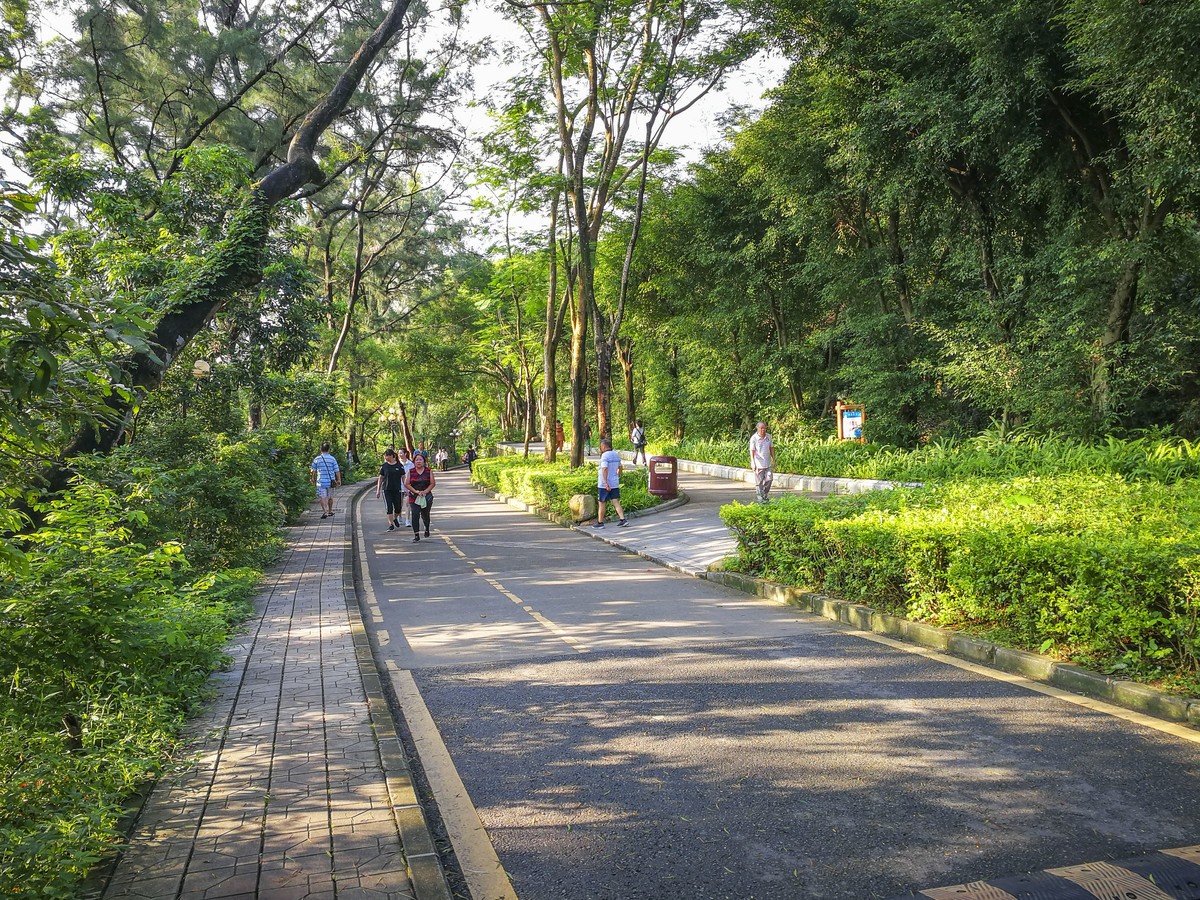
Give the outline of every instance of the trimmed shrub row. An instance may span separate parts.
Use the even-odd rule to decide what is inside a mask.
[[[597,495],[597,469],[588,465],[573,469],[565,461],[549,465],[540,458],[526,458],[515,455],[476,460],[472,472],[472,481],[492,490],[563,517],[570,517],[569,499],[576,494]],[[648,493],[648,475],[645,469],[634,470],[626,469],[621,476],[620,482],[622,507],[628,512],[649,508],[657,504],[660,499]]]
[[[1148,680],[1163,679],[1171,686],[1195,692],[1200,686],[1200,520],[1200,482],[1131,484],[1117,476],[1026,477],[1003,483],[981,480],[812,501],[788,497],[764,506],[728,505],[721,515],[738,536],[739,550],[731,568],[784,583],[815,588],[916,620],[976,633],[1020,648],[1047,652],[1105,671]]]

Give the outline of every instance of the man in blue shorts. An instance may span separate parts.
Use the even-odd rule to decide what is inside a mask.
[[[620,493],[619,480],[623,467],[620,455],[612,449],[611,438],[603,437],[600,443],[601,454],[599,462],[598,481],[598,520],[592,527],[599,528],[604,527],[605,506],[607,501],[611,501],[619,516],[618,527],[623,527],[628,524],[619,497]]]

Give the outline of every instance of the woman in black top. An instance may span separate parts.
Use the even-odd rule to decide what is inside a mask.
[[[415,535],[414,542],[419,542],[421,538],[421,521],[424,520],[424,537],[430,537],[430,513],[433,501],[432,492],[436,483],[433,472],[426,464],[424,455],[418,453],[413,460],[413,468],[409,471],[406,484],[408,491],[412,527]]]
[[[379,498],[382,492],[385,499],[389,531],[396,530],[397,518],[401,511],[403,498],[405,469],[393,447],[384,451],[384,461],[380,469],[377,481],[376,497]]]

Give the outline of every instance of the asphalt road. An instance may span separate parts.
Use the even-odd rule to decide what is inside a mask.
[[[369,492],[360,509],[373,612],[367,619],[383,660],[411,673],[520,900],[551,898],[884,898],[919,889],[1200,843],[1200,745],[854,635],[833,623],[657,567],[640,558],[500,505],[470,490],[462,474],[439,478],[432,539],[413,545],[410,531],[387,534],[382,509]],[[658,527],[651,516],[630,527]]]

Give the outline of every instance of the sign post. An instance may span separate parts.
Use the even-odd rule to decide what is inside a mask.
[[[838,437],[842,440],[851,440],[861,443],[865,443],[863,428],[865,417],[863,405],[845,403],[839,400],[835,407],[837,418]]]

